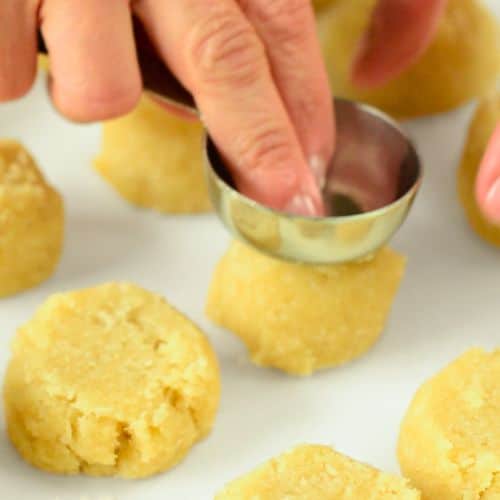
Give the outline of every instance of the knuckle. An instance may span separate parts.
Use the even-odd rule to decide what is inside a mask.
[[[272,29],[275,37],[281,39],[287,40],[301,38],[304,31],[304,26],[308,23],[313,23],[312,7],[310,0],[268,0],[248,1],[248,8],[254,11],[253,13],[263,25],[269,25]]]
[[[242,132],[236,139],[236,149],[239,159],[239,168],[246,172],[267,171],[278,168],[287,163],[290,159],[290,140],[286,131],[278,127],[264,126],[259,129],[255,127],[251,134]]]
[[[141,85],[123,85],[118,83],[113,85],[99,85],[77,91],[70,91],[55,87],[53,97],[56,106],[62,114],[72,119],[79,121],[85,121],[104,120],[114,118],[130,112],[137,104],[140,98],[141,92]]]
[[[258,37],[249,24],[239,14],[219,12],[208,17],[193,27],[186,46],[191,67],[195,69],[195,74],[200,85],[206,85],[222,83],[229,83],[233,85],[245,85],[251,83],[260,77],[265,59],[265,51]]]

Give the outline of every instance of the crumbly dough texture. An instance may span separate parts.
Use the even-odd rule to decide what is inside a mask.
[[[112,186],[125,198],[133,204],[166,213],[193,213],[206,212],[211,208],[203,168],[202,140],[203,129],[200,123],[183,120],[169,113],[145,95],[134,111],[124,117],[103,123],[101,150],[94,163],[97,170],[108,183]]]
[[[250,352],[253,361],[258,365],[275,367],[291,374],[308,375],[319,369],[336,366],[358,357],[370,348],[381,334],[404,271],[405,259],[388,248],[381,250],[371,261],[327,266],[313,266],[281,261],[262,254],[239,242],[234,242],[216,268],[208,295],[207,314],[217,324],[233,332],[243,340]]]
[[[64,210],[62,198],[44,179],[33,158],[21,144],[12,140],[0,140],[0,297],[8,296],[37,285],[52,275],[59,261],[62,249],[64,228]]]
[[[489,141],[497,125],[500,121],[500,89],[482,100],[471,123],[461,163],[457,173],[458,189],[459,197],[471,227],[484,239],[493,245],[500,246],[500,227],[489,222],[483,215],[477,204],[475,196],[475,183],[479,167]]]
[[[414,65],[387,85],[371,90],[363,90],[354,86],[350,79],[350,69],[360,39],[367,25],[376,0],[339,0],[320,16],[319,31],[333,91],[335,95],[366,102],[382,109],[396,117],[412,117],[441,112],[454,108],[475,97],[483,95],[495,86],[500,72],[500,25],[495,16],[478,0],[449,0],[447,11],[432,45]]]
[[[338,453],[327,446],[313,445],[302,445],[276,458],[270,460],[251,472],[227,485],[220,493],[216,495],[215,500],[367,500],[417,500],[421,498],[419,492],[411,487],[405,479],[379,471],[370,466],[355,461]]]
[[[46,471],[68,474],[82,473],[99,476],[117,475],[127,478],[143,477],[163,471],[177,464],[194,444],[206,435],[212,427],[219,401],[220,385],[218,365],[214,354],[204,335],[188,320],[158,296],[131,284],[107,284],[96,288],[52,296],[37,312],[34,318],[17,332],[5,381],[4,394],[8,433],[13,443],[25,460]]]
[[[500,500],[500,350],[489,353],[479,349],[472,349],[464,354],[424,384],[417,392],[402,423],[398,446],[398,455],[403,473],[421,490],[425,500]]]

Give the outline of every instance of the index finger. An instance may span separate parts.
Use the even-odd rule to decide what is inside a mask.
[[[179,0],[173,10],[170,3],[151,0],[140,0],[134,7],[161,55],[186,88],[193,94],[204,121],[218,147],[232,169],[238,187],[242,193],[273,208],[303,215],[315,215],[321,213],[322,205],[320,193],[301,148],[297,135],[274,82],[264,47],[257,34],[234,0]]]

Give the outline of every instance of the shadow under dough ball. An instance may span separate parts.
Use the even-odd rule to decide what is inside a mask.
[[[101,150],[94,162],[95,168],[108,183],[126,199],[137,206],[149,208],[165,213],[197,213],[210,211],[210,202],[204,173],[202,144],[203,130],[201,123],[184,120],[173,115],[148,97],[144,95],[136,109],[124,117],[103,123],[102,130]]]
[[[476,201],[475,190],[476,179],[480,164],[490,139],[497,125],[500,121],[500,89],[481,101],[471,122],[460,166],[457,173],[458,191],[460,200],[463,206],[468,220],[472,228],[481,237],[493,245],[500,246],[500,227],[489,222],[483,215]]]
[[[350,78],[350,70],[359,41],[367,25],[376,0],[337,0],[332,7],[320,14],[318,29],[333,91],[335,95],[369,103],[397,117],[411,117],[442,112],[456,107],[478,96],[483,95],[495,86],[500,72],[500,24],[494,15],[479,0],[449,0],[448,7],[432,44],[414,65],[389,83],[376,89],[362,90],[353,85]]]
[[[67,474],[81,473],[98,476],[145,477],[168,469],[183,459],[193,445],[208,434],[213,424],[219,402],[220,388],[219,370],[215,355],[204,335],[187,319],[158,296],[131,284],[107,284],[95,288],[52,296],[37,312],[32,320],[19,329],[16,335],[4,385],[4,397],[7,427],[11,441],[26,461],[45,471]]]
[[[405,269],[405,258],[387,248],[380,251],[370,260],[364,262],[323,266],[306,265],[278,260],[262,254],[239,242],[234,242],[219,263],[212,278],[207,304],[207,315],[217,324],[239,336],[247,346],[252,359],[257,365],[274,367],[291,374],[308,375],[320,369],[340,365],[365,353],[381,335]]]
[[[53,273],[60,259],[63,244],[64,228],[64,208],[62,198],[45,180],[32,157],[19,142],[8,140],[0,140],[0,297],[11,295],[30,288],[49,278]]]
[[[489,353],[479,349],[471,349],[421,386],[417,392],[402,422],[398,446],[398,456],[402,471],[423,494],[425,500],[500,500],[500,350]]]
[[[417,500],[421,498],[419,492],[411,487],[405,479],[382,472],[370,466],[353,460],[335,451],[330,447],[318,445],[301,445],[290,451],[268,461],[253,471],[230,483],[216,496],[214,500],[246,500],[255,498],[261,500],[293,499],[310,500],[365,500]]]

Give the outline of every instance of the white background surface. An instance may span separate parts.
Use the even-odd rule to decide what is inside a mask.
[[[208,500],[226,482],[268,458],[302,442],[332,444],[339,450],[388,471],[398,472],[395,449],[399,423],[413,394],[420,383],[472,345],[488,347],[500,346],[500,252],[484,244],[468,229],[457,201],[454,176],[472,106],[438,117],[418,121],[405,125],[420,150],[426,172],[424,185],[410,217],[394,240],[394,247],[409,256],[408,269],[384,337],[367,356],[345,367],[325,372],[308,379],[293,379],[277,372],[255,368],[245,361],[245,349],[233,336],[212,326],[203,315],[206,292],[214,266],[230,239],[213,215],[197,217],[167,217],[133,208],[120,199],[90,167],[91,159],[98,149],[99,129],[95,126],[71,126],[53,112],[45,95],[44,84],[40,80],[31,94],[19,103],[0,106],[0,137],[20,138],[37,158],[50,180],[65,196],[67,216],[67,236],[63,259],[55,277],[35,290],[0,302],[0,377],[2,377],[9,357],[9,343],[19,325],[29,319],[37,306],[51,293],[94,285],[113,280],[129,280],[162,294],[206,330],[219,356],[222,370],[223,394],[215,429],[208,439],[195,447],[184,462],[166,474],[140,481],[50,476],[23,463],[7,440],[4,421],[0,419],[0,498],[30,500],[110,500]],[[499,0],[490,0],[490,4],[500,13]]]

